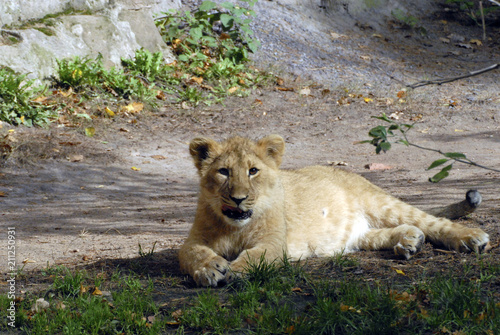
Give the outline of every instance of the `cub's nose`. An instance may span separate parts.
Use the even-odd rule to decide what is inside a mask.
[[[249,197],[247,196],[242,198],[238,198],[231,196],[230,195],[231,200],[238,206],[245,200]]]

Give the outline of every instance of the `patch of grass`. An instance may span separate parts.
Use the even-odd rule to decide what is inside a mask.
[[[319,278],[308,273],[301,262],[290,262],[284,255],[283,261],[269,263],[262,258],[248,266],[248,274],[221,288],[199,289],[196,297],[188,298],[192,293],[179,276],[175,289],[167,284],[174,298],[169,300],[170,291],[165,291],[165,277],[150,278],[120,270],[97,270],[94,274],[80,270],[70,270],[64,267],[48,267],[41,273],[51,284],[49,288],[39,293],[28,293],[16,301],[16,327],[23,332],[33,334],[57,333],[70,334],[130,334],[199,333],[222,334],[233,333],[254,334],[495,334],[500,325],[500,305],[498,294],[490,290],[497,284],[498,265],[492,258],[473,260],[473,267],[457,267],[452,273],[430,274],[426,272],[410,281],[368,280],[366,276],[331,276],[331,269]],[[9,329],[3,314],[11,302],[4,294],[0,299],[0,333]],[[347,266],[339,255],[334,272],[343,272]],[[44,309],[36,310],[32,308],[40,298],[50,304]]]
[[[34,334],[54,334],[58,333],[71,334],[158,334],[164,326],[162,319],[158,316],[159,310],[152,298],[153,285],[151,279],[145,283],[136,275],[121,276],[118,274],[109,278],[96,277],[92,279],[83,271],[74,271],[61,267],[49,269],[45,269],[45,273],[51,273],[53,280],[51,287],[47,292],[35,295],[29,295],[23,299],[16,300],[16,327],[24,332]],[[11,303],[6,296],[2,295],[0,301],[1,309]],[[46,306],[38,309],[32,308],[40,298],[46,302]],[[0,326],[0,331],[7,330],[7,324],[3,322]],[[105,292],[103,286],[110,290]],[[2,321],[7,318],[2,317]]]
[[[154,242],[152,247],[151,250],[147,251],[144,251],[142,248],[141,244],[139,242],[139,250],[138,252],[140,257],[143,258],[151,258],[154,254],[154,250],[157,242]]]
[[[247,332],[252,333],[311,334],[419,334],[437,333],[492,334],[498,329],[500,305],[482,284],[481,280],[460,279],[454,275],[429,278],[418,284],[408,283],[404,285],[387,283],[365,282],[355,279],[345,280],[323,279],[310,279],[300,266],[284,261],[285,265],[275,263],[269,264],[262,260],[249,266],[249,274],[224,289],[204,291],[194,303],[193,307],[186,308],[183,312],[179,329],[213,333]],[[343,256],[336,257],[336,264],[344,265]]]
[[[353,255],[344,253],[345,252],[340,252],[328,258],[327,259],[326,265],[339,268],[342,269],[355,267],[359,265],[359,261]]]

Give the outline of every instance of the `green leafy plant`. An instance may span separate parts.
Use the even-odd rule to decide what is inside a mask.
[[[478,164],[467,158],[465,154],[457,152],[444,152],[440,150],[424,147],[411,142],[407,139],[407,133],[414,125],[398,123],[388,117],[384,114],[380,117],[372,117],[385,122],[387,124],[377,126],[371,129],[368,134],[373,139],[359,142],[361,143],[368,143],[374,145],[376,153],[386,152],[391,149],[392,143],[398,143],[424,150],[434,152],[440,154],[443,158],[438,159],[431,163],[427,170],[430,170],[443,165],[449,163],[433,176],[429,178],[429,181],[434,182],[438,182],[449,176],[449,173],[452,168],[454,163],[461,163],[479,167],[485,169],[497,172],[500,172],[499,170],[491,168]]]
[[[130,68],[120,69],[113,67],[107,71],[102,62],[102,57],[100,54],[94,59],[75,57],[71,59],[57,60],[58,65],[57,76],[52,77],[53,85],[64,89],[72,88],[73,90],[81,92],[86,91],[100,90],[100,92],[110,93],[115,96],[127,99],[134,97],[145,100],[151,100],[154,95],[153,86],[141,79],[137,74],[142,74],[148,77],[156,75],[159,71],[158,58],[162,58],[161,53],[157,54],[152,54],[138,49],[135,61],[129,60],[122,60],[126,66],[130,66]]]
[[[57,77],[53,77],[51,78],[56,86],[67,89],[71,87],[76,90],[81,89],[86,85],[93,86],[98,83],[99,77],[103,70],[102,57],[100,54],[94,61],[87,58],[81,58],[77,56],[71,59],[56,60],[58,66],[57,73]]]
[[[49,109],[37,105],[32,100],[37,95],[44,91],[42,88],[33,88],[34,80],[28,80],[26,75],[19,75],[7,69],[0,69],[0,120],[18,125],[23,124],[27,126],[38,125],[46,125],[53,114]]]
[[[160,52],[152,53],[145,49],[140,49],[136,51],[134,59],[122,59],[122,64],[131,71],[135,75],[139,74],[145,77],[149,81],[153,81],[161,74],[165,71],[165,67],[164,63],[163,54]]]
[[[157,19],[157,24],[164,37],[178,55],[180,61],[192,68],[199,67],[202,71],[205,66],[209,67],[221,59],[230,59],[235,65],[248,61],[248,52],[255,52],[260,45],[259,41],[253,37],[253,32],[250,28],[251,18],[256,13],[251,9],[258,0],[243,0],[248,5],[244,7],[229,2],[225,2],[219,5],[211,1],[204,1],[194,13],[187,11],[182,14],[177,11],[173,11]]]

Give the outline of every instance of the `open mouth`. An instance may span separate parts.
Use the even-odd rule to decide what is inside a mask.
[[[252,210],[244,211],[239,208],[232,207],[224,204],[222,206],[222,214],[231,219],[238,220],[244,220],[250,218],[253,212]]]

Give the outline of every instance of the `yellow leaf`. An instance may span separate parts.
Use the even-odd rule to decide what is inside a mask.
[[[191,77],[191,81],[195,82],[199,84],[201,84],[203,82],[203,78],[202,77],[198,77],[195,76]]]
[[[15,132],[15,129],[11,129],[10,128],[9,133],[11,133]]]
[[[373,99],[369,98],[364,98],[365,103],[368,103],[373,101]]]
[[[395,273],[405,276],[407,275],[405,274],[404,271],[401,270],[396,268],[392,268],[397,272]]]
[[[80,294],[82,294],[87,292],[87,288],[82,285],[80,287]]]
[[[93,137],[95,134],[95,128],[93,127],[89,127],[85,128],[85,135],[89,137]]]
[[[464,130],[459,129],[455,129],[455,132],[464,132]]]
[[[123,106],[120,111],[123,112],[134,113],[138,113],[143,110],[144,106],[142,103],[137,102],[133,102],[125,106]]]
[[[142,168],[138,168],[134,166],[130,168],[135,171],[140,171],[141,169]]]
[[[24,121],[25,117],[23,116],[20,117],[20,122],[23,123],[24,123]]]
[[[94,292],[93,290],[92,295],[102,295],[102,291],[98,289],[100,288],[96,287],[95,286]]]
[[[108,116],[113,117],[115,116],[115,114],[112,110],[107,107],[106,106],[105,110],[108,115]]]
[[[350,311],[348,310],[352,309],[352,307],[344,304],[342,303],[341,302],[340,309],[343,312]]]

